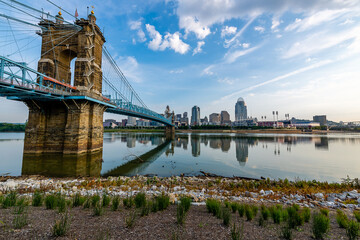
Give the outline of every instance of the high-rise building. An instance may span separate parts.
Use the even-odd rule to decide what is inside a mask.
[[[245,103],[243,98],[239,97],[235,106],[235,121],[243,121],[247,119],[247,107]]]
[[[313,116],[313,122],[321,123],[320,124],[320,126],[326,126],[327,124],[327,122],[326,115],[315,115],[317,116]]]
[[[220,119],[220,114],[216,113],[213,113],[209,115],[209,122],[213,124],[220,124],[221,118]]]
[[[226,111],[221,111],[221,124],[222,124],[226,125],[231,124],[230,117],[229,113]]]
[[[191,124],[192,125],[200,125],[200,109],[199,107],[195,105],[192,109]]]
[[[136,118],[134,117],[128,116],[127,126],[136,126]]]

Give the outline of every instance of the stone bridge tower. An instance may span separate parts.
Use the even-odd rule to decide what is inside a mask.
[[[56,100],[52,101],[27,101],[25,102],[29,109],[29,116],[25,134],[24,153],[52,153],[75,154],[102,150],[103,142],[103,114],[105,107],[95,101],[90,101],[85,98],[86,97],[102,101],[102,72],[101,68],[102,58],[102,49],[105,39],[100,29],[96,24],[96,19],[93,10],[87,19],[76,20],[75,24],[80,28],[74,28],[74,25],[64,23],[63,19],[60,12],[56,17],[56,21],[44,20],[38,24],[44,29],[40,34],[42,38],[41,58],[38,63],[38,71],[61,82],[68,84],[73,84],[76,88],[71,95],[79,97],[61,101]],[[72,81],[71,62],[76,57],[73,80]]]

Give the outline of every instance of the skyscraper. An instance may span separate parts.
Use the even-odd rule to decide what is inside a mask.
[[[192,125],[200,125],[200,109],[199,107],[195,105],[192,109],[191,124]]]
[[[239,97],[235,106],[235,121],[243,121],[247,119],[247,107],[245,103],[243,98]]]

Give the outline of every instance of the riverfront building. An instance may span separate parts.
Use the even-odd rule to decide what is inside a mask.
[[[221,124],[224,125],[229,125],[231,124],[230,117],[229,113],[226,111],[221,111]]]
[[[195,105],[192,109],[191,124],[192,125],[200,125],[200,109],[199,107]]]
[[[315,122],[320,124],[320,126],[326,126],[327,124],[327,122],[326,115],[317,115],[313,116],[313,122]]]
[[[237,101],[236,105],[235,106],[235,121],[243,121],[247,119],[247,107],[245,103],[243,98],[240,97]]]

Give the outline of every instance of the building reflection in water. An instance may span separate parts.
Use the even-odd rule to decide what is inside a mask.
[[[245,166],[245,165],[248,160],[248,156],[249,152],[248,150],[249,146],[248,139],[246,138],[234,138],[234,140],[236,148],[236,155],[237,161],[238,161],[240,166]]]
[[[22,175],[39,175],[55,177],[77,177],[82,176],[99,177],[100,175],[102,164],[102,151],[97,151],[97,152],[86,154],[74,155],[66,154],[68,155],[60,154],[23,154],[22,171]]]
[[[192,154],[195,158],[196,157],[200,156],[200,135],[191,135],[191,140]]]

